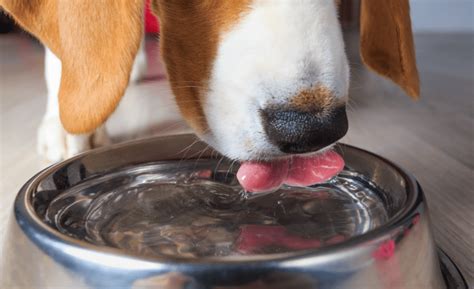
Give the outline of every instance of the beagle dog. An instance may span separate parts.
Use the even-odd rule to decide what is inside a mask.
[[[235,160],[250,161],[279,159],[298,154],[316,153],[332,145],[346,133],[348,127],[345,108],[348,97],[349,68],[337,13],[337,0],[245,0],[233,1],[201,0],[152,0],[152,7],[160,22],[160,45],[169,80],[177,103],[183,117],[201,138],[224,155]],[[85,141],[84,134],[91,134],[103,124],[117,106],[129,82],[131,70],[142,39],[144,0],[119,1],[115,0],[0,0],[0,6],[6,11],[24,28],[40,39],[60,60],[56,64],[63,71],[58,90],[58,102],[52,101],[51,110],[58,114],[65,129],[71,134],[79,134],[75,142]],[[398,84],[414,99],[419,95],[419,81],[416,66],[408,0],[361,0],[361,57],[368,67]]]
[[[95,147],[107,145],[111,143],[106,132],[105,126],[101,126],[94,130],[94,132],[81,134],[71,134],[64,130],[60,120],[58,101],[58,97],[61,80],[61,60],[57,58],[49,48],[45,47],[45,60],[44,72],[47,90],[47,99],[46,110],[38,130],[37,139],[37,153],[48,162],[53,163],[68,158]],[[130,76],[130,83],[137,83],[146,76],[147,65],[145,46],[145,40],[143,37],[133,65]]]

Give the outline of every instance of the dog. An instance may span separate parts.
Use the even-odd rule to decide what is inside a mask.
[[[67,132],[63,127],[61,123],[59,114],[58,97],[61,78],[61,62],[51,50],[45,47],[45,63],[44,72],[47,90],[47,101],[46,110],[38,130],[37,139],[37,153],[49,163],[54,163],[71,157],[95,147],[99,147],[111,144],[105,126],[99,126],[93,133],[77,134],[72,134]],[[143,37],[133,65],[130,77],[130,83],[137,83],[144,78],[147,68],[145,45],[145,40]]]
[[[345,106],[348,99],[349,79],[350,72],[337,13],[337,0],[250,0],[228,1],[198,0],[152,0],[152,9],[160,21],[160,47],[173,93],[182,115],[199,137],[227,157],[242,161],[269,161],[301,154],[315,154],[331,146],[345,134],[348,128]],[[70,152],[49,156],[57,159],[87,149],[91,138],[97,143],[105,142],[105,135],[101,126],[117,106],[129,82],[133,64],[142,39],[144,0],[119,1],[111,0],[92,1],[76,0],[0,0],[0,6],[25,29],[37,37],[50,49],[49,53],[56,70],[62,70],[62,79],[50,80],[52,95],[48,102],[48,110],[40,132],[47,146],[69,147]],[[414,98],[419,96],[419,80],[416,65],[408,0],[361,0],[361,55],[364,62],[370,69],[392,80]],[[66,145],[58,143],[54,130],[62,130],[59,120],[68,133]]]

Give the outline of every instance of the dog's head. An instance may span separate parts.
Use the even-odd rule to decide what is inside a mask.
[[[288,154],[313,152],[330,145],[342,137],[347,131],[345,105],[348,96],[349,70],[337,13],[337,1],[323,0],[247,0],[235,1],[189,0],[164,1],[157,0],[152,3],[161,23],[161,48],[176,101],[184,117],[201,137],[225,155],[240,160],[276,158]],[[101,124],[114,110],[124,92],[141,36],[143,5],[142,0],[116,1],[0,0],[0,4],[16,18],[20,24],[44,41],[62,61],[63,73],[60,90],[60,102],[61,118],[66,129],[74,133],[91,131]],[[393,80],[413,96],[418,96],[418,78],[416,70],[409,15],[408,0],[362,0],[361,17],[361,52],[364,62],[375,71]]]

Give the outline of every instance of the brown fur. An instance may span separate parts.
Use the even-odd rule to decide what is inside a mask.
[[[160,37],[162,53],[176,100],[182,114],[194,129],[202,133],[208,128],[202,106],[204,95],[208,88],[208,82],[212,64],[216,55],[220,36],[223,32],[231,27],[248,8],[250,0],[228,1],[200,0],[179,0],[175,1],[156,1],[157,13],[160,19],[161,39]]]
[[[67,131],[74,133],[83,133],[92,131],[104,122],[110,114],[114,111],[128,84],[129,75],[141,38],[143,5],[143,1],[137,0],[118,1],[110,0],[85,1],[81,0],[0,0],[0,5],[14,17],[22,26],[40,39],[62,60],[62,76],[59,94],[59,103],[61,120]]]
[[[336,106],[338,104],[334,102],[335,97],[329,89],[323,86],[319,86],[312,89],[304,90],[290,100],[289,104],[291,107],[300,111],[313,112],[320,112],[332,106]]]
[[[371,68],[376,72],[390,79],[402,87],[406,93],[414,98],[418,98],[420,92],[418,72],[417,72],[413,39],[412,33],[408,0],[363,0],[361,8],[361,56],[366,65]]]
[[[92,131],[104,122],[115,109],[127,86],[130,72],[140,41],[142,26],[143,0],[129,0],[125,1],[109,0],[0,0],[0,5],[8,12],[26,29],[43,41],[62,61],[62,77],[59,95],[61,119],[66,130],[73,133],[83,133]],[[205,132],[207,125],[202,107],[209,77],[221,34],[232,26],[246,10],[252,0],[227,1],[205,0],[154,0],[153,6],[160,18],[162,35],[161,45],[171,84],[181,111],[193,128],[200,132]],[[377,72],[390,78],[401,86],[413,97],[419,94],[419,83],[416,68],[408,7],[408,0],[363,0],[361,18],[361,53],[365,63]],[[304,92],[296,97],[295,104],[303,107],[308,103],[318,104],[317,98],[328,94],[317,90],[313,92]]]

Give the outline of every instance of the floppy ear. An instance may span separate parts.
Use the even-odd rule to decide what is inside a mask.
[[[361,0],[361,57],[365,64],[376,72],[389,78],[403,88],[407,94],[414,98],[418,98],[419,94],[419,78],[416,63],[408,0]]]
[[[85,133],[93,130],[103,123],[116,107],[128,84],[130,72],[142,35],[143,23],[143,0],[93,0],[89,1],[79,0],[0,0],[0,6],[13,16],[20,25],[37,37],[57,55],[62,64],[62,75],[59,93],[59,101],[61,120],[66,130],[72,133]]]

